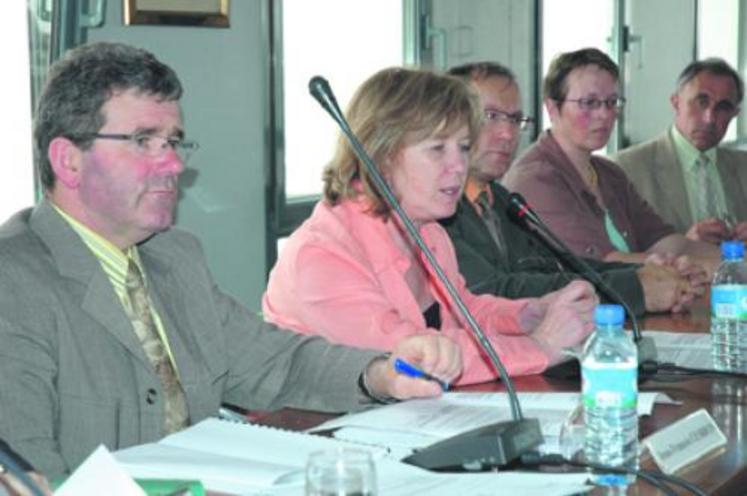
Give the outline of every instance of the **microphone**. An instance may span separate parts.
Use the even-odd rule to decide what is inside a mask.
[[[341,127],[350,131],[348,124],[341,111],[334,95],[328,82],[324,77],[318,76],[313,76],[308,85],[310,93],[318,102],[333,118]]]
[[[576,255],[568,248],[566,244],[553,233],[529,205],[521,194],[512,191],[508,199],[507,214],[513,221],[525,229],[532,228],[558,249],[563,256],[563,260],[569,260],[575,267],[571,268],[594,285],[610,299],[622,305],[630,318],[634,340],[638,348],[639,364],[647,362],[656,362],[657,356],[655,344],[652,337],[643,337],[640,331],[636,317],[625,300],[621,297],[617,291],[604,281],[600,274],[589,265],[583,258]]]
[[[322,76],[314,76],[309,83],[309,92],[332,117],[348,140],[358,158],[363,164],[379,192],[398,217],[444,286],[467,323],[473,335],[487,355],[506,387],[510,401],[512,420],[493,424],[470,431],[436,443],[406,457],[402,461],[430,470],[443,470],[455,468],[477,469],[487,466],[504,466],[541,444],[543,440],[538,419],[524,419],[513,383],[492,345],[446,275],[438,262],[409,217],[404,211],[377,167],[353,132],[338,105],[328,82]]]

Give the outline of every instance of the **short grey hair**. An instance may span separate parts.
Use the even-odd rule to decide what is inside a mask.
[[[682,71],[677,80],[677,92],[681,91],[685,85],[702,72],[707,72],[713,75],[729,77],[733,79],[737,93],[737,104],[741,103],[744,93],[744,83],[737,71],[724,60],[720,58],[713,57],[692,62]]]

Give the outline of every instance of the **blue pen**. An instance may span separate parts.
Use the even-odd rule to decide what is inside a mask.
[[[436,382],[440,385],[443,391],[447,391],[449,388],[449,384],[414,366],[405,361],[400,358],[396,358],[394,362],[394,367],[397,372],[412,378],[419,378]]]

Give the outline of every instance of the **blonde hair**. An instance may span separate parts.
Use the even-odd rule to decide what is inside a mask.
[[[470,142],[475,142],[482,120],[477,99],[465,82],[455,77],[422,70],[399,68],[388,68],[375,73],[358,88],[346,112],[346,116],[351,128],[384,176],[391,165],[391,160],[404,146],[424,140],[431,136],[451,134],[466,125],[469,131]],[[345,199],[355,198],[362,194],[371,202],[371,214],[386,217],[390,210],[364,166],[358,159],[345,136],[340,133],[333,158],[323,172],[325,200],[334,206]],[[357,186],[359,180],[362,189]]]

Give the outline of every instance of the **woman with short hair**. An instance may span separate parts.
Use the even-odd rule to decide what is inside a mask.
[[[683,290],[701,294],[707,279],[706,271],[684,258],[674,259],[683,254],[700,257],[712,268],[718,263],[718,255],[712,246],[687,239],[662,220],[649,203],[644,200],[619,166],[605,158],[592,153],[607,144],[625,99],[620,96],[618,67],[606,54],[595,48],[587,48],[560,54],[552,61],[544,82],[544,101],[552,126],[512,164],[502,181],[507,188],[522,194],[552,231],[578,255],[609,261],[641,262],[650,260],[673,265],[680,273],[689,277],[692,287]]]

